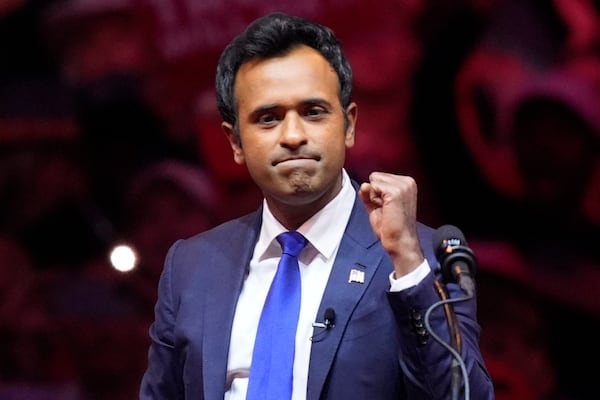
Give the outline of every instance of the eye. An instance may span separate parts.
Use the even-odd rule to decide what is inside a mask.
[[[278,120],[277,115],[273,113],[267,113],[260,115],[256,120],[258,124],[263,125],[272,125],[279,121]]]
[[[304,115],[305,113],[305,116],[311,119],[318,119],[322,117],[323,115],[328,114],[328,111],[324,108],[320,106],[311,106],[306,109]]]

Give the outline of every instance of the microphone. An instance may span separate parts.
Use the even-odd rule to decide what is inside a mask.
[[[476,260],[473,252],[469,247],[463,234],[457,226],[449,225],[443,225],[436,230],[433,235],[433,245],[436,256],[440,263],[443,278],[447,282],[456,282],[465,293],[470,297],[474,295],[475,289],[474,281],[472,277],[475,273],[476,269]]]
[[[333,308],[327,308],[324,313],[324,322],[313,322],[312,325],[313,327],[317,327],[326,329],[330,329],[334,327],[335,321],[335,312]]]

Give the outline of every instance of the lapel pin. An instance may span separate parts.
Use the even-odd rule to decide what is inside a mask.
[[[348,282],[350,283],[354,282],[359,283],[364,283],[364,279],[365,275],[364,276],[364,271],[357,270],[353,268],[350,272],[349,278]]]

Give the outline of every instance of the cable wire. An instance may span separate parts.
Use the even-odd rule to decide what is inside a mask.
[[[464,400],[470,400],[470,388],[467,370],[463,360],[458,351],[442,339],[432,330],[429,319],[432,311],[440,306],[449,306],[454,303],[465,301],[471,298],[471,296],[456,299],[444,299],[433,304],[428,308],[425,314],[424,319],[425,326],[431,337],[450,352],[453,357],[452,369],[457,365],[458,365],[462,374],[465,395]],[[458,347],[460,342],[458,331],[458,327],[455,322],[453,317],[448,320],[451,331],[455,331],[450,335],[453,341]],[[452,399],[458,399],[458,385],[453,383],[453,395]],[[456,378],[454,378],[452,382],[456,383]],[[450,309],[450,314],[453,314]]]

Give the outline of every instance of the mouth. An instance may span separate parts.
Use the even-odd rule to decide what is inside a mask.
[[[301,163],[313,161],[319,161],[320,159],[321,158],[315,155],[292,155],[290,156],[289,156],[277,159],[272,162],[272,166],[276,166],[280,164],[288,163],[292,164],[293,163]]]

